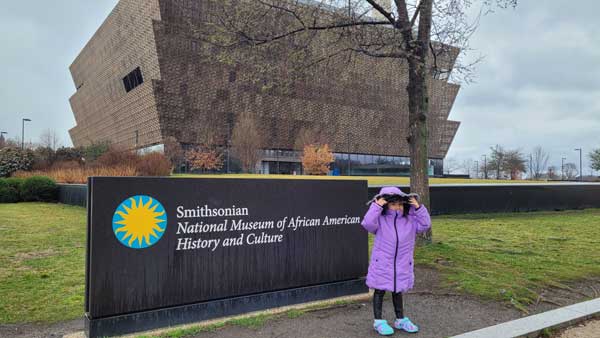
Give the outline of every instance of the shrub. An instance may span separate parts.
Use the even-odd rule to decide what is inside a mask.
[[[48,147],[38,147],[33,151],[34,155],[34,161],[32,165],[32,170],[45,170],[51,167],[56,159],[56,152],[52,148]]]
[[[80,147],[76,148],[68,147],[62,147],[57,149],[55,154],[56,162],[66,162],[75,161],[81,164],[84,156],[84,148]]]
[[[324,144],[325,145],[309,145],[305,146],[304,151],[302,158],[302,162],[304,169],[305,173],[309,175],[326,175],[329,171],[329,165],[334,161],[334,157],[328,145]]]
[[[15,203],[20,201],[20,192],[19,194],[21,179],[11,178],[7,179],[3,178],[0,178],[0,203]]]
[[[62,183],[69,183],[73,184],[75,183],[86,184],[89,176],[136,176],[136,168],[129,166],[118,166],[116,167],[81,167],[62,169],[55,169],[47,171],[22,171],[16,172],[14,176],[24,178],[36,176],[46,176],[52,178],[54,181]]]
[[[166,176],[170,175],[171,171],[172,165],[168,158],[164,154],[157,152],[151,152],[140,157],[138,163],[136,167],[136,172],[138,176]]]
[[[102,142],[100,143],[93,143],[82,150],[85,160],[86,163],[92,163],[109,150],[110,147],[109,142]]]
[[[134,167],[138,164],[140,157],[133,152],[126,150],[121,150],[117,148],[111,148],[101,155],[93,164],[94,166],[103,167],[107,167],[130,166]]]
[[[78,169],[82,167],[81,163],[75,160],[66,160],[64,161],[58,161],[54,163],[50,169],[51,170],[55,170],[74,169]]]
[[[190,164],[192,170],[201,170],[202,172],[206,171],[215,170],[220,170],[223,166],[223,162],[222,155],[217,152],[216,150],[202,147],[197,147],[186,152],[186,159]]]
[[[32,151],[27,149],[23,150],[16,148],[9,147],[0,149],[0,177],[7,177],[11,175],[15,172],[19,170],[29,170],[33,164],[33,160],[34,156]]]
[[[21,196],[24,201],[36,201],[49,202],[58,200],[58,187],[55,182],[55,181],[47,177],[39,176],[33,176],[25,179],[21,186]]]

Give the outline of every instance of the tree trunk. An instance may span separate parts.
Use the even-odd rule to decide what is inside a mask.
[[[421,0],[420,17],[416,43],[413,48],[413,55],[408,57],[409,71],[409,82],[408,86],[409,104],[409,141],[411,164],[411,178],[410,182],[411,192],[417,193],[421,198],[420,203],[430,209],[429,179],[428,172],[428,138],[427,119],[429,111],[429,102],[427,86],[429,49],[432,19],[432,0]],[[430,244],[432,240],[432,231],[430,230],[418,236],[418,244]]]
[[[409,62],[409,84],[408,88],[409,98],[409,129],[410,167],[410,187],[411,193],[417,193],[420,197],[420,203],[430,209],[429,187],[428,164],[428,149],[427,142],[428,138],[427,119],[427,114],[429,110],[429,106],[426,81],[426,74],[425,69],[414,62]],[[432,232],[430,230],[418,236],[418,242],[421,244],[428,244],[432,242]]]

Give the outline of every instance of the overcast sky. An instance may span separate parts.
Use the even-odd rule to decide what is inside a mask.
[[[560,168],[561,157],[578,164],[579,158],[574,148],[584,147],[584,173],[589,174],[587,154],[592,148],[600,148],[600,22],[597,18],[600,3],[593,0],[578,1],[576,6],[571,2],[562,0],[528,1],[521,0],[518,8],[497,12],[483,18],[479,29],[472,39],[471,47],[487,58],[478,66],[476,82],[462,87],[450,117],[462,123],[447,158],[479,160],[492,146],[499,144],[509,149],[518,148],[527,156],[535,145],[542,145],[551,154],[550,163]],[[34,120],[26,125],[26,140],[36,142],[44,129],[58,130],[62,145],[72,145],[67,130],[76,124],[67,99],[76,91],[67,68],[117,2],[117,0],[59,0],[53,1],[21,0],[4,2],[0,14],[0,68],[3,79],[0,89],[0,131],[7,131],[10,138],[21,134],[21,118],[26,117]]]

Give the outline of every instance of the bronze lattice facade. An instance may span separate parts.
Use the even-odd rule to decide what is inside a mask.
[[[69,132],[75,146],[83,146],[95,142],[107,141],[125,148],[145,148],[162,144],[170,135],[185,145],[194,145],[208,129],[215,134],[217,144],[226,145],[237,117],[244,113],[252,114],[263,136],[264,162],[261,168],[267,172],[282,171],[279,161],[298,162],[297,154],[291,152],[299,133],[306,129],[320,130],[336,154],[336,164],[342,172],[382,174],[386,171],[369,172],[368,166],[375,163],[405,166],[409,152],[403,128],[390,129],[390,121],[399,126],[408,126],[407,68],[394,60],[364,58],[354,63],[348,77],[337,78],[335,72],[325,73],[293,86],[294,90],[278,93],[261,91],[251,84],[252,75],[199,55],[198,50],[201,43],[197,33],[213,9],[208,0],[121,0],[70,67],[77,91],[70,100],[77,124]],[[432,78],[430,85],[429,152],[436,175],[441,174],[442,162],[459,127],[459,122],[447,120],[460,87],[445,80]],[[444,60],[447,68],[452,68],[456,54]],[[275,171],[273,161],[278,161]]]

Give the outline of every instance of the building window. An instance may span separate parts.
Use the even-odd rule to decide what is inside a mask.
[[[136,68],[136,69],[123,78],[123,81],[126,92],[130,92],[132,90],[143,83],[143,79],[141,71],[139,67]]]

